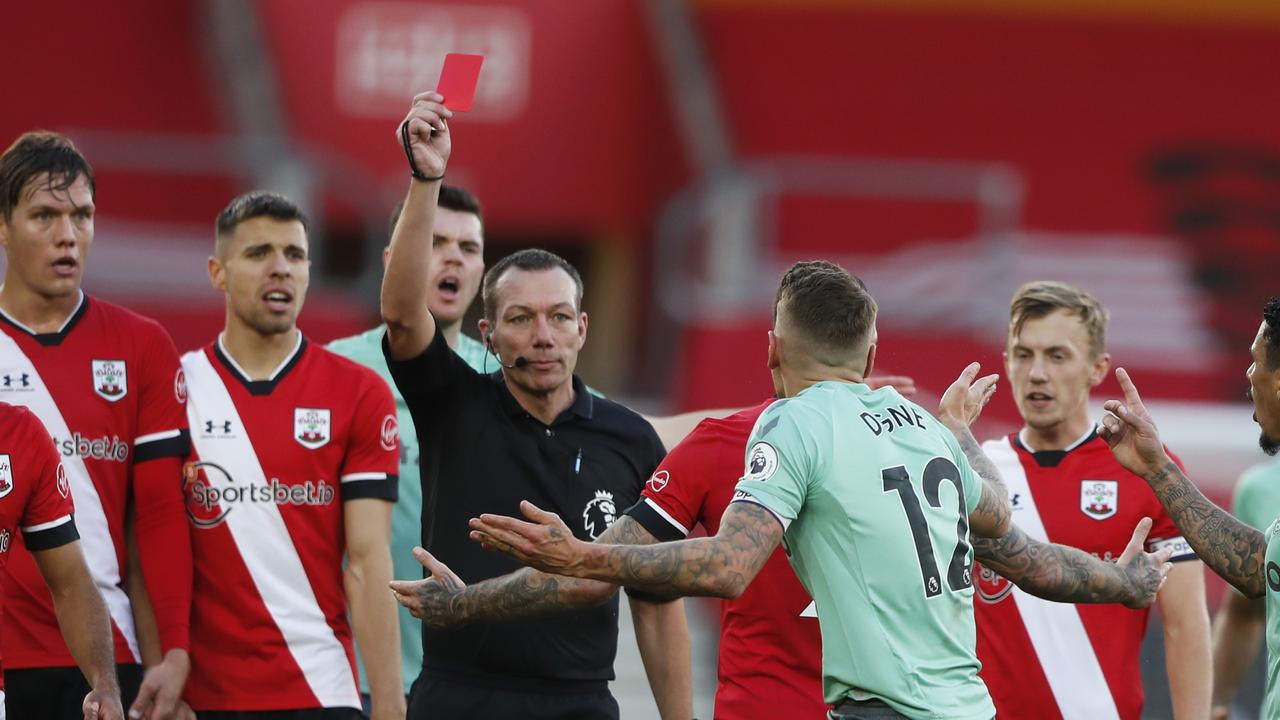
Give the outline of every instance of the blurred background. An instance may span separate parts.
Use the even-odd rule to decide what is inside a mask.
[[[301,203],[313,218],[313,287],[300,324],[322,342],[374,325],[388,212],[408,185],[404,160],[393,133],[413,94],[434,86],[446,51],[485,54],[475,110],[454,120],[450,182],[472,189],[484,202],[489,263],[517,247],[544,246],[570,257],[584,273],[592,331],[579,371],[590,383],[646,411],[752,405],[772,392],[763,359],[772,295],[782,271],[797,259],[837,260],[864,279],[881,304],[879,368],[916,377],[927,407],[970,359],[999,370],[1009,297],[1025,280],[1053,278],[1087,287],[1111,308],[1110,350],[1150,398],[1167,440],[1209,495],[1224,503],[1240,470],[1262,459],[1244,395],[1248,350],[1280,256],[1280,90],[1265,77],[1280,57],[1280,4],[1251,0],[737,0],[457,0],[450,2],[319,0],[119,0],[110,3],[5,3],[0,143],[36,127],[69,133],[96,168],[99,213],[87,289],[161,320],[184,351],[209,341],[222,324],[222,302],[204,276],[217,212],[236,194],[252,188],[277,189]],[[690,603],[699,634],[700,716],[709,717],[714,678],[714,605]],[[635,655],[623,653],[618,689],[627,718],[654,713]],[[987,412],[980,436],[992,437],[1016,428],[1017,414],[1006,387]],[[1150,659],[1149,717],[1169,717],[1162,659]],[[1211,605],[1216,607],[1223,585],[1211,577]],[[1117,393],[1111,381],[1096,396],[1098,402]]]

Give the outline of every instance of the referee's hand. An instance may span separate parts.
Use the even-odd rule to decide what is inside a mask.
[[[430,577],[415,581],[393,580],[389,585],[397,601],[409,610],[411,614],[429,627],[440,628],[453,627],[466,620],[461,611],[454,608],[451,601],[466,587],[465,583],[445,565],[421,547],[413,547],[414,557],[429,571]]]

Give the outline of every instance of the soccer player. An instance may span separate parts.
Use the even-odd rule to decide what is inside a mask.
[[[1025,426],[1020,431],[983,445],[984,452],[999,468],[1013,500],[1013,520],[1035,539],[1077,547],[1109,561],[1121,555],[1135,523],[1145,516],[1154,519],[1149,546],[1174,548],[1173,566],[1159,601],[1164,623],[1165,663],[1176,718],[1203,718],[1208,714],[1211,677],[1209,630],[1202,565],[1144,482],[1117,463],[1096,431],[1087,406],[1090,390],[1104,380],[1111,360],[1105,350],[1107,310],[1087,292],[1063,283],[1043,281],[1025,284],[1012,299],[1005,359],[1008,378]],[[978,652],[984,677],[1000,716],[1139,720],[1142,711],[1143,695],[1139,656],[1150,610],[1110,605],[1073,606],[1033,598],[988,571],[978,570],[977,594]]]
[[[85,562],[72,514],[73,506],[67,474],[49,435],[39,420],[27,408],[0,403],[0,582],[5,580],[10,547],[20,542],[32,556],[53,597],[57,620],[67,644],[92,688],[79,704],[84,717],[122,719],[123,713],[116,674],[110,619]],[[4,682],[0,675],[0,720],[6,717]],[[14,720],[31,716],[14,713]]]
[[[394,598],[385,591],[392,574],[389,544],[391,508],[397,492],[398,447],[395,408],[389,388],[370,370],[308,342],[296,326],[309,281],[307,222],[297,207],[280,195],[254,191],[233,200],[217,218],[215,254],[208,262],[212,285],[226,295],[226,326],[213,344],[184,356],[195,458],[186,470],[186,495],[195,555],[195,596],[192,627],[192,678],[185,697],[202,718],[360,718],[351,633],[364,650],[376,719],[404,717]]]
[[[1100,431],[1119,463],[1147,482],[1200,559],[1247,598],[1265,598],[1268,671],[1262,717],[1272,720],[1280,718],[1280,607],[1280,542],[1276,537],[1280,521],[1270,522],[1264,532],[1253,528],[1212,504],[1188,478],[1161,443],[1157,427],[1126,370],[1117,367],[1116,374],[1125,399],[1107,401]],[[1252,362],[1247,372],[1255,421],[1260,425],[1260,445],[1269,456],[1280,452],[1280,300],[1273,298],[1266,303],[1261,324],[1251,348]]]
[[[1228,720],[1233,699],[1258,654],[1264,640],[1266,624],[1265,603],[1261,598],[1248,598],[1231,587],[1225,594],[1213,624],[1213,720]],[[1255,529],[1264,532],[1280,511],[1280,462],[1273,460],[1250,467],[1240,478],[1233,493],[1232,514]]]
[[[172,340],[157,323],[82,292],[81,282],[94,232],[95,188],[92,168],[66,137],[46,132],[25,133],[0,158],[0,238],[8,260],[0,296],[0,401],[28,407],[44,425],[62,456],[76,508],[76,523],[89,567],[112,620],[117,670],[125,704],[164,720],[174,712],[190,667],[187,652],[191,594],[190,538],[182,513],[181,462],[190,447],[185,415],[185,386]],[[53,599],[31,554],[20,543],[12,550],[6,594],[6,630],[2,643],[10,716],[17,718],[80,718],[80,697],[90,690],[59,630]],[[141,567],[127,568],[126,517],[131,515]],[[159,648],[140,643],[135,623],[158,630]],[[148,593],[150,602],[134,605],[125,590]],[[144,678],[140,662],[149,664]]]
[[[724,720],[744,720],[760,717],[794,720],[823,718],[827,710],[821,687],[821,645],[817,617],[810,598],[778,548],[739,598],[722,601],[718,688],[715,701],[715,716]],[[714,536],[741,474],[741,456],[755,422],[771,401],[722,419],[708,418],[668,454],[646,485],[642,500],[596,542],[642,544],[684,538],[697,523]],[[1010,542],[1002,544],[999,557],[978,552],[978,558],[998,568],[1029,592],[1062,602],[1122,602],[1134,607],[1149,605],[1156,595],[1163,574],[1144,570],[1163,566],[1168,550],[1139,559],[1150,520],[1140,523],[1118,564],[1106,563],[1074,548],[1038,543],[1027,538],[1015,525]],[[481,619],[509,619],[595,602],[596,593],[616,592],[616,585],[559,577],[526,568],[513,574],[462,587],[451,579],[392,583],[400,601],[431,626],[449,626]],[[423,562],[440,577],[457,577],[427,553],[420,552]],[[1139,573],[1122,574],[1137,560]],[[884,384],[867,381],[872,390]]]
[[[970,534],[998,537],[1009,531],[1011,506],[998,475],[985,459],[967,427],[995,389],[995,375],[973,383],[979,367],[972,363],[944,395],[939,420],[889,387],[871,391],[861,380],[871,372],[876,353],[875,302],[856,279],[837,266],[822,261],[793,265],[779,287],[768,355],[779,397],[757,420],[746,449],[744,476],[715,536],[646,546],[602,545],[577,541],[558,518],[525,502],[521,509],[538,524],[488,514],[472,521],[473,538],[539,569],[662,592],[739,597],[785,536],[793,568],[816,602],[822,636],[825,698],[836,717],[872,712],[892,716],[990,720],[996,713],[978,673],[972,605]]]
[[[586,336],[587,316],[581,311],[582,283],[577,271],[561,258],[545,251],[525,250],[503,259],[487,272],[483,283],[484,317],[480,329],[502,372],[486,375],[475,372],[449,347],[428,303],[436,197],[450,150],[447,111],[437,93],[416,96],[402,135],[415,174],[392,243],[382,290],[382,312],[387,329],[384,347],[392,375],[413,416],[421,448],[424,506],[421,541],[473,581],[504,574],[517,567],[508,559],[483,553],[466,541],[466,521],[482,507],[515,507],[519,499],[531,495],[575,517],[575,533],[591,539],[607,531],[623,508],[633,503],[663,454],[661,440],[641,417],[621,406],[590,394],[573,370]],[[567,617],[423,632],[424,670],[414,686],[409,708],[411,717],[475,717],[488,716],[617,718],[618,707],[608,690],[617,638],[617,598]],[[638,644],[663,717],[688,717],[691,713],[688,642],[682,603],[631,595]]]

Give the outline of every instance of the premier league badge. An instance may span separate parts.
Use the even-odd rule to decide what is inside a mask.
[[[294,417],[294,438],[302,445],[310,449],[317,449],[327,444],[331,436],[330,409],[295,408]]]
[[[1080,507],[1083,513],[1094,520],[1103,520],[1113,516],[1117,513],[1118,497],[1118,481],[1110,480],[1083,480],[1081,484],[1081,494]]]
[[[122,360],[91,360],[94,391],[103,398],[111,402],[119,401],[127,395],[128,389],[127,385],[126,362]]]

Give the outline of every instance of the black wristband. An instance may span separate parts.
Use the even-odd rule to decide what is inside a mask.
[[[403,148],[410,167],[412,177],[417,180],[427,182],[441,180],[445,177],[443,173],[435,177],[424,175],[417,166],[412,153],[408,129],[409,120],[405,120],[401,125],[400,132]]]

